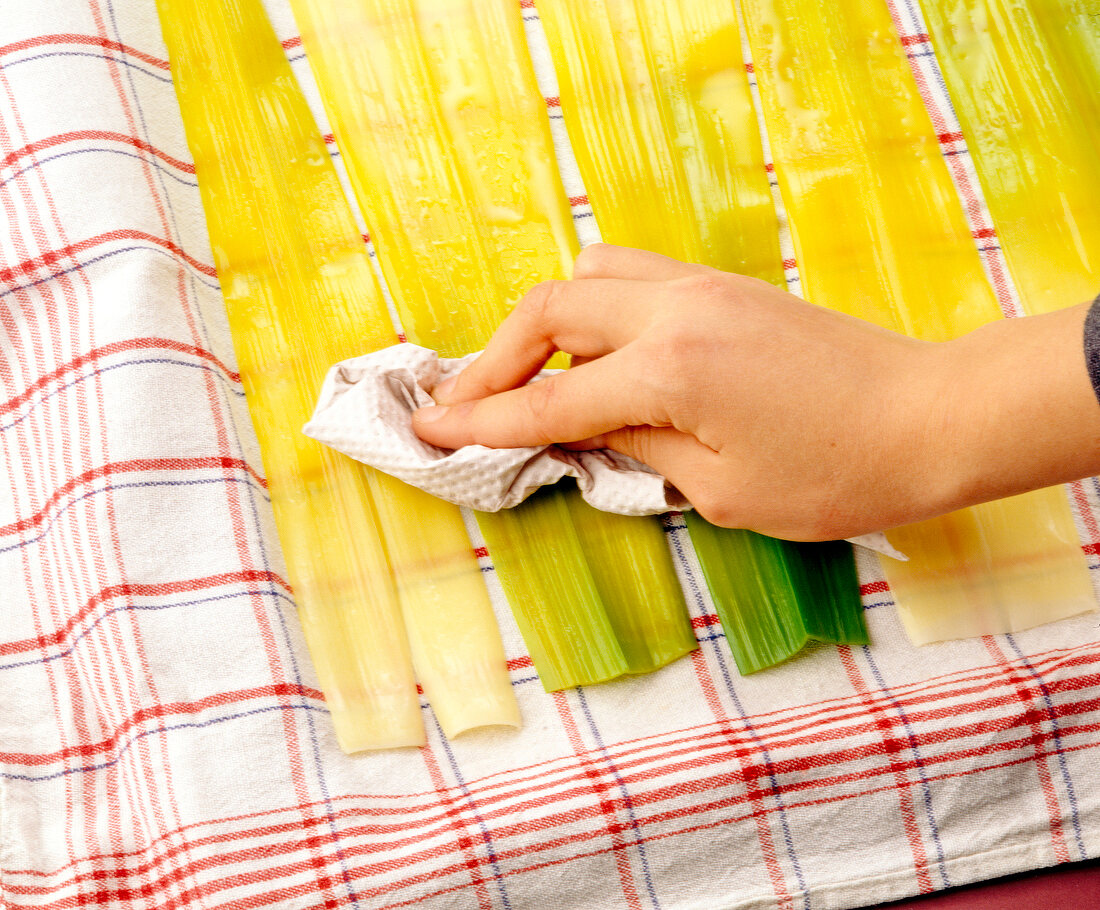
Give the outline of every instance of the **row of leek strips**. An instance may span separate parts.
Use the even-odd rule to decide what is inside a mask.
[[[493,329],[528,288],[543,280],[568,276],[578,247],[568,202],[561,188],[543,101],[528,57],[519,5],[506,0],[291,0],[323,101],[378,254],[380,265],[409,340],[455,357],[483,347]],[[653,669],[697,647],[666,541],[656,519],[630,520],[593,511],[576,496],[557,490],[540,494],[515,510],[477,517],[498,576],[545,688],[558,689]]]
[[[458,510],[328,450],[299,433],[329,363],[393,341],[393,330],[357,228],[320,135],[258,0],[157,0],[238,359],[267,474],[278,529],[304,629],[341,746],[347,751],[422,744],[425,737],[413,667],[447,735],[483,724],[519,724],[496,622]]]

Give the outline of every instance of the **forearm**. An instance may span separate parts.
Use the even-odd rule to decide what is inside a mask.
[[[942,404],[930,403],[936,414],[929,437],[931,463],[943,465],[938,474],[940,483],[929,503],[932,512],[948,510],[1100,473],[1100,408],[1089,377],[1083,346],[1084,326],[1088,303],[1046,315],[999,321],[943,345]]]

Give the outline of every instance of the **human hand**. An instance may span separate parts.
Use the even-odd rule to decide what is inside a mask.
[[[1063,324],[1043,326],[1022,340],[983,330],[952,343],[922,342],[808,303],[762,281],[631,249],[600,244],[588,247],[577,260],[574,280],[540,283],[507,316],[478,360],[434,393],[440,406],[416,411],[413,428],[426,441],[448,449],[476,443],[498,448],[559,443],[575,448],[607,447],[630,455],[665,475],[706,519],[716,524],[801,540],[842,538],[895,526],[976,502],[1088,474],[1091,463],[1065,453],[1065,432],[1042,435],[1047,459],[1017,474],[1004,471],[1021,433],[1035,437],[1027,417],[1049,418],[1050,394],[1067,387],[1071,404],[1064,420],[1084,420],[1095,457],[1100,451],[1100,415],[1083,367],[1058,370],[1030,412],[1024,402],[1036,398],[1022,383],[1013,405],[1025,405],[1013,421],[990,422],[990,413],[1005,418],[1014,388],[1004,373],[1019,369],[1005,356],[1043,357],[1044,345],[1072,334]],[[557,349],[573,354],[573,369],[525,386]],[[1077,347],[1085,312],[1078,308]],[[1049,316],[1012,322],[1041,322]]]

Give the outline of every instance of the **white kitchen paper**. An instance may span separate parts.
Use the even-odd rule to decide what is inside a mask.
[[[439,383],[463,370],[478,354],[458,359],[441,358],[432,350],[406,343],[340,362],[327,373],[313,416],[302,430],[307,436],[440,498],[475,510],[492,512],[518,505],[539,487],[573,476],[584,499],[598,510],[637,516],[691,508],[690,503],[664,477],[628,456],[608,450],[574,452],[554,446],[495,449],[473,444],[456,450],[440,449],[421,440],[412,430],[412,411],[434,404],[430,393]],[[851,540],[894,558],[904,558],[878,533]],[[558,371],[543,370],[536,380]]]

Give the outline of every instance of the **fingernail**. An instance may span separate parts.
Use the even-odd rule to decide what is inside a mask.
[[[458,376],[456,375],[444,381],[435,387],[432,393],[432,397],[438,402],[443,402],[449,399],[450,394],[452,393],[457,383]]]
[[[415,416],[419,422],[423,424],[436,422],[445,416],[451,409],[445,406],[430,406],[419,409],[415,412]]]

